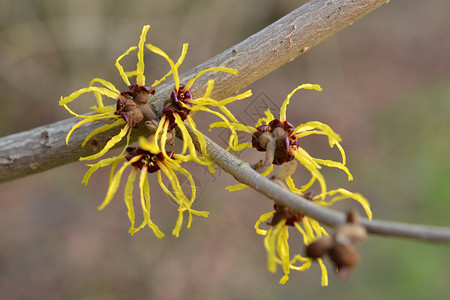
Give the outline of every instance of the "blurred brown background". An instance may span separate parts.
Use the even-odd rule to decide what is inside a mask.
[[[328,262],[331,286],[321,289],[319,268],[315,264],[307,273],[294,272],[285,287],[278,284],[282,272],[274,275],[267,271],[263,239],[254,232],[253,226],[259,215],[271,209],[271,203],[252,190],[231,194],[223,189],[235,181],[222,171],[213,176],[196,166],[190,167],[202,192],[195,207],[211,212],[209,219],[195,218],[191,230],[183,229],[178,240],[169,236],[176,217],[175,206],[152,184],[152,218],[166,232],[166,237],[159,241],[148,228],[131,237],[127,232],[129,224],[121,194],[101,213],[96,210],[106,193],[107,173],[98,172],[87,187],[80,184],[87,167],[82,163],[73,163],[47,172],[0,185],[0,299],[313,299],[317,298],[364,299],[394,298],[399,299],[445,299],[448,295],[450,250],[449,246],[374,236],[359,245],[362,261],[347,281],[335,277]],[[369,197],[375,218],[450,226],[450,121],[450,22],[448,1],[397,0],[392,1],[285,66],[250,86],[260,107],[271,105],[279,106],[290,91],[301,83],[320,83],[324,92],[300,91],[291,101],[288,117],[295,125],[311,120],[324,121],[342,136],[354,182],[347,183],[345,174],[331,170],[326,172],[330,188],[342,186]],[[0,137],[70,117],[57,103],[60,97],[87,85],[93,77],[105,78],[121,87],[122,82],[114,66],[115,58],[131,45],[136,45],[143,24],[151,24],[148,40],[166,50],[172,57],[178,56],[183,42],[190,42],[188,56],[180,71],[194,67],[268,25],[305,2],[288,0],[268,1],[253,0],[239,1],[163,1],[77,0],[64,1],[0,0]],[[157,78],[168,68],[164,60],[148,55],[146,62],[149,77]],[[333,156],[324,139],[305,139],[309,150],[317,156]],[[254,122],[255,107],[243,102],[230,107],[245,122]],[[218,130],[208,134],[219,142],[225,133]],[[73,105],[79,111],[86,108],[87,101]],[[242,152],[241,157],[251,159],[250,152]],[[206,128],[207,122],[199,122],[199,126]],[[301,237],[292,234],[292,242]]]

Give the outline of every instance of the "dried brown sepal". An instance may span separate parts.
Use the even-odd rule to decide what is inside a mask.
[[[129,90],[121,92],[119,96],[117,101],[115,114],[120,116],[132,127],[137,127],[139,123],[145,120],[152,120],[157,118],[154,113],[148,105],[146,105],[148,102],[148,94],[155,94],[155,89],[150,86],[142,86],[135,84],[128,86]]]
[[[281,165],[294,159],[293,151],[298,148],[298,141],[294,131],[294,127],[287,121],[282,122],[278,119],[274,119],[267,125],[262,125],[256,128],[256,131],[252,135],[252,146],[259,151],[270,151],[267,147],[270,141],[275,140],[275,144],[276,146],[273,155],[272,164]]]
[[[285,219],[286,221],[286,225],[289,226],[294,226],[294,223],[300,223],[304,216],[302,214],[293,212],[287,207],[276,204],[274,204],[275,213],[273,216],[271,222],[267,225],[273,226],[277,225],[281,220]]]

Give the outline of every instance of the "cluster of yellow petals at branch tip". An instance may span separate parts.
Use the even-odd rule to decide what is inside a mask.
[[[83,147],[93,136],[109,130],[114,127],[126,124],[120,132],[109,140],[101,151],[91,156],[80,158],[80,160],[91,160],[99,158],[105,154],[125,137],[131,133],[131,127],[118,115],[114,115],[115,109],[113,106],[105,106],[102,99],[102,95],[112,99],[117,100],[120,95],[120,91],[110,82],[99,78],[95,78],[90,82],[89,87],[80,89],[65,97],[62,97],[59,103],[62,106],[73,115],[83,119],[74,125],[67,135],[66,140],[66,144],[68,144],[70,136],[76,129],[82,125],[103,119],[114,119],[114,123],[106,124],[94,130],[87,136],[82,144]],[[116,59],[115,65],[118,70],[121,77],[127,86],[130,86],[129,77],[136,76],[136,83],[140,85],[145,85],[144,64],[144,57],[143,53],[146,36],[150,26],[147,25],[143,27],[138,46],[132,46]],[[83,94],[93,92],[97,102],[97,106],[92,106],[91,109],[98,114],[90,115],[81,115],[74,112],[66,105],[76,99]],[[138,60],[136,71],[126,73],[120,63],[123,58],[135,50],[138,50],[137,56]],[[103,86],[94,86],[95,82]],[[129,140],[126,141],[128,146]]]
[[[211,173],[215,172],[213,164],[206,151],[206,142],[201,132],[197,130],[197,127],[193,119],[188,115],[185,121],[183,122],[180,116],[176,113],[174,113],[175,122],[182,135],[183,144],[181,153],[178,156],[181,161],[192,160],[202,165],[206,165]],[[204,94],[201,98],[193,99],[188,99],[189,105],[181,102],[183,108],[193,111],[204,111],[212,114],[222,119],[226,123],[231,125],[227,118],[234,122],[238,122],[234,115],[224,106],[237,100],[241,100],[250,97],[252,94],[250,90],[238,95],[230,97],[220,101],[216,101],[210,97],[214,86],[214,80],[209,80]],[[164,58],[170,66],[171,70],[163,78],[173,73],[175,88],[177,92],[180,90],[180,82],[178,68],[183,62],[187,52],[188,44],[184,44],[181,55],[176,63],[161,49],[151,44],[146,44],[147,48],[154,53]],[[163,154],[165,155],[165,143],[167,139],[168,129],[168,120],[163,116],[159,123],[155,134],[158,138],[154,139],[154,148],[157,149],[161,148]],[[196,76],[189,80],[183,88],[183,92],[189,90],[198,78],[205,73],[215,71],[220,71],[230,73],[236,75],[238,70],[224,67],[211,67],[199,72]],[[197,137],[200,147],[202,157],[199,157],[196,150],[189,132],[190,129]],[[221,113],[207,107],[217,107]],[[189,131],[184,123],[185,122],[190,126]],[[189,152],[189,156],[184,155],[187,149]]]
[[[92,137],[118,126],[123,126],[118,134],[109,139],[105,146],[96,154],[80,158],[80,160],[93,160],[103,156],[123,139],[126,138],[126,144],[121,153],[114,157],[102,159],[94,164],[87,164],[90,168],[85,174],[82,183],[87,184],[92,174],[100,168],[110,166],[109,186],[104,200],[98,209],[102,210],[109,204],[118,190],[123,174],[127,168],[132,167],[127,179],[124,192],[124,201],[126,205],[131,226],[129,231],[132,235],[145,226],[150,227],[158,238],[162,238],[164,234],[150,218],[151,205],[150,200],[150,187],[148,181],[148,164],[144,163],[141,169],[132,165],[142,159],[144,155],[137,155],[127,161],[126,156],[132,129],[120,115],[115,114],[116,109],[113,105],[104,105],[102,97],[106,96],[117,101],[121,93],[111,82],[96,77],[90,82],[89,86],[74,92],[68,96],[62,97],[59,103],[71,114],[82,119],[74,125],[68,133],[66,139],[67,144],[71,135],[76,129],[85,124],[104,119],[112,119],[112,121],[92,131],[86,136],[82,146],[86,145]],[[160,168],[157,172],[158,182],[162,189],[178,206],[178,216],[172,234],[178,238],[183,222],[184,212],[188,212],[187,229],[191,226],[193,215],[207,217],[209,212],[194,210],[192,206],[196,198],[196,186],[191,174],[179,164],[183,162],[194,161],[200,164],[208,166],[209,172],[214,172],[214,165],[207,155],[205,138],[197,128],[192,118],[188,117],[184,122],[178,114],[174,114],[175,122],[183,137],[183,144],[181,152],[169,157],[166,151],[166,143],[168,139],[168,123],[165,116],[160,120],[156,132],[151,138],[139,137],[139,147],[148,152],[155,155],[161,153],[165,157],[160,161],[147,162],[156,165]],[[130,78],[135,77],[136,84],[140,86],[145,85],[146,79],[144,72],[144,48],[166,59],[170,66],[170,70],[159,80],[155,80],[151,86],[155,87],[172,75],[177,92],[180,87],[180,81],[178,69],[183,62],[187,53],[188,44],[184,44],[179,58],[175,64],[164,51],[150,43],[146,43],[146,36],[150,26],[146,25],[142,30],[137,46],[130,47],[116,59],[115,65],[126,86],[131,86]],[[210,98],[211,93],[215,82],[211,79],[202,98],[190,99],[190,105],[183,107],[192,111],[205,111],[213,114],[225,121],[229,118],[234,121],[238,121],[224,105],[234,101],[243,99],[251,96],[251,91],[219,101]],[[67,105],[84,94],[92,92],[96,100],[96,105],[90,107],[95,114],[89,115],[83,115],[75,113]],[[135,226],[136,218],[133,200],[133,188],[136,181],[138,182],[143,221],[139,226]],[[238,70],[222,67],[212,67],[201,71],[194,77],[190,79],[184,87],[185,91],[190,89],[198,78],[207,72],[217,71],[226,72],[236,75]],[[137,49],[137,61],[136,70],[126,72],[121,64],[121,60]],[[179,176],[186,178],[189,183],[189,197],[184,193]],[[190,134],[190,130],[195,134],[200,145],[202,155],[198,154]],[[171,190],[163,181],[163,174],[169,179]],[[212,110],[206,106],[217,107],[222,113]],[[117,166],[122,163],[121,168]]]
[[[358,202],[363,208],[368,217],[372,219],[372,214],[368,200],[359,193],[354,193],[342,188],[327,191],[326,182],[320,171],[322,166],[337,168],[343,170],[347,175],[349,180],[353,179],[352,175],[346,166],[346,158],[344,150],[340,143],[342,139],[329,126],[317,121],[312,121],[296,126],[293,133],[297,140],[310,135],[322,135],[327,136],[330,148],[336,146],[341,154],[342,161],[340,162],[312,157],[306,150],[299,146],[291,150],[296,160],[300,162],[311,174],[311,180],[297,189],[291,176],[286,177],[285,181],[290,191],[303,196],[305,192],[309,190],[316,180],[320,183],[321,193],[311,199],[316,205],[327,206],[344,199],[352,199]],[[259,228],[260,224],[266,222],[275,215],[275,210],[261,216],[255,225],[256,232],[261,235],[265,235],[264,243],[267,253],[268,269],[275,274],[277,265],[281,265],[285,275],[280,279],[280,284],[284,284],[289,278],[290,270],[304,271],[311,266],[312,259],[298,254],[291,257],[288,244],[289,234],[285,219],[280,221],[268,230]],[[256,127],[269,123],[276,118],[269,109],[264,112],[265,116],[256,121],[255,127],[247,126],[236,121],[228,122],[224,121],[212,123],[209,128],[228,127],[231,131],[228,145],[230,149],[237,151],[253,147],[252,143],[247,142],[239,143],[237,131],[243,131],[251,134],[257,131]],[[308,245],[318,239],[323,235],[329,236],[324,228],[315,220],[309,217],[303,217],[300,223],[295,222],[294,226],[302,234],[304,244]],[[281,107],[279,119],[282,122],[286,121],[287,107],[293,94],[301,89],[323,90],[318,84],[302,84],[293,90],[286,98]],[[322,286],[328,285],[328,278],[327,271],[322,259],[318,258],[318,262],[322,271],[322,277],[321,282]],[[230,191],[239,191],[249,186],[243,184],[226,187]],[[260,175],[268,177],[273,171],[273,165]],[[332,198],[326,200],[327,196]]]

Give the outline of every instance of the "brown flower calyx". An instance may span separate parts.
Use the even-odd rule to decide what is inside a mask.
[[[271,226],[276,226],[282,219],[286,220],[286,225],[289,226],[295,226],[294,223],[300,223],[304,217],[302,214],[293,212],[290,208],[275,203],[274,206],[275,213],[274,214],[271,221],[267,223],[267,224]],[[302,196],[307,199],[312,201],[313,192],[309,192]]]
[[[270,162],[276,165],[280,165],[293,160],[294,156],[293,151],[297,149],[299,145],[297,138],[295,134],[293,125],[286,121],[281,121],[278,119],[274,119],[267,125],[262,125],[256,128],[257,131],[252,134],[252,146],[259,151],[264,151],[268,152],[266,155],[266,159],[270,158]]]
[[[292,212],[288,207],[282,206],[275,203],[274,206],[275,213],[272,218],[271,222],[267,223],[267,224],[271,226],[275,226],[282,220],[286,220],[286,225],[290,226],[294,226],[294,223],[300,223],[304,216],[301,214]]]
[[[193,99],[193,96],[190,90],[184,90],[185,85],[181,84],[178,89],[175,87],[170,96],[170,99],[166,100],[163,105],[163,109],[161,114],[165,116],[168,121],[169,119],[169,130],[173,130],[176,126],[174,114],[178,114],[183,122],[188,117],[190,110],[184,106],[192,107],[192,104],[187,100]]]
[[[139,159],[131,164],[133,166],[141,170],[145,165],[148,173],[152,173],[157,172],[160,168],[157,162],[162,162],[166,159],[162,152],[158,153],[159,154],[154,154],[139,147],[128,147],[126,150],[128,154],[124,157],[129,161],[138,156],[139,156]],[[171,151],[167,151],[166,153],[168,157],[172,158],[175,152]]]
[[[320,258],[327,254],[336,266],[338,274],[341,278],[347,278],[351,269],[357,265],[360,259],[360,257],[354,246],[357,242],[366,238],[367,234],[365,228],[359,224],[359,214],[355,211],[351,211],[347,216],[347,223],[344,224],[337,227],[332,237],[323,237],[317,240],[306,247],[306,256],[313,258]]]
[[[150,120],[155,119],[155,114],[147,104],[148,100],[148,94],[155,94],[155,90],[152,86],[144,85],[139,85],[135,84],[129,86],[129,91],[122,91],[119,96],[117,101],[115,114],[120,116],[132,127],[137,127],[139,123],[145,120]]]

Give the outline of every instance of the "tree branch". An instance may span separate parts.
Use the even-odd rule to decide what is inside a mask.
[[[390,0],[361,0],[357,1],[343,0],[326,1],[322,0],[312,0],[255,34],[204,63],[179,76],[182,83],[192,78],[201,70],[214,66],[223,66],[237,69],[239,72],[237,76],[222,72],[216,72],[200,77],[196,82],[195,86],[191,89],[194,94],[202,94],[209,79],[214,79],[217,83],[212,95],[216,99],[222,99],[233,94],[292,60],[330,36],[348,26],[371,11],[388,2]],[[72,137],[68,146],[65,143],[65,136],[72,126],[77,122],[77,118],[71,118],[24,132],[0,138],[0,182],[11,180],[50,169],[68,163],[78,160],[79,157],[92,155],[104,146],[109,138],[118,133],[118,127],[96,136],[85,147],[80,148],[85,136],[93,130],[103,125],[107,121],[100,121],[80,127]],[[169,96],[173,86],[173,82],[158,86],[157,94],[150,99],[155,113],[159,114],[164,102]],[[142,131],[133,130],[131,141],[135,141]]]
[[[213,73],[199,78],[191,91],[195,94],[202,94],[210,78],[221,83],[216,85],[212,96],[217,99],[222,99],[233,94],[280,67],[370,12],[390,0],[361,0],[357,1],[341,0],[328,1],[312,0],[264,29],[202,64],[180,76],[181,82],[185,82],[192,78],[201,70],[214,66],[223,66],[237,69],[240,73],[236,76],[221,72]],[[99,121],[77,128],[77,134],[72,136],[69,145],[65,145],[66,134],[79,119],[71,118],[24,132],[0,138],[0,182],[11,180],[50,169],[76,160],[80,157],[94,154],[104,146],[109,138],[118,133],[119,127],[93,137],[86,147],[81,148],[84,137],[93,130],[103,125],[105,121]],[[280,204],[289,207],[296,212],[309,216],[330,227],[334,227],[345,222],[344,214],[317,205],[285,189],[253,170],[248,163],[242,162],[206,137],[209,156],[217,165],[240,181]],[[434,241],[450,242],[450,230],[445,228],[363,219],[362,223],[370,233]],[[150,99],[153,110],[158,114],[173,87],[173,82],[158,86],[157,94]],[[146,130],[142,125],[141,129],[133,130],[132,141]],[[195,142],[197,136],[191,135]]]

